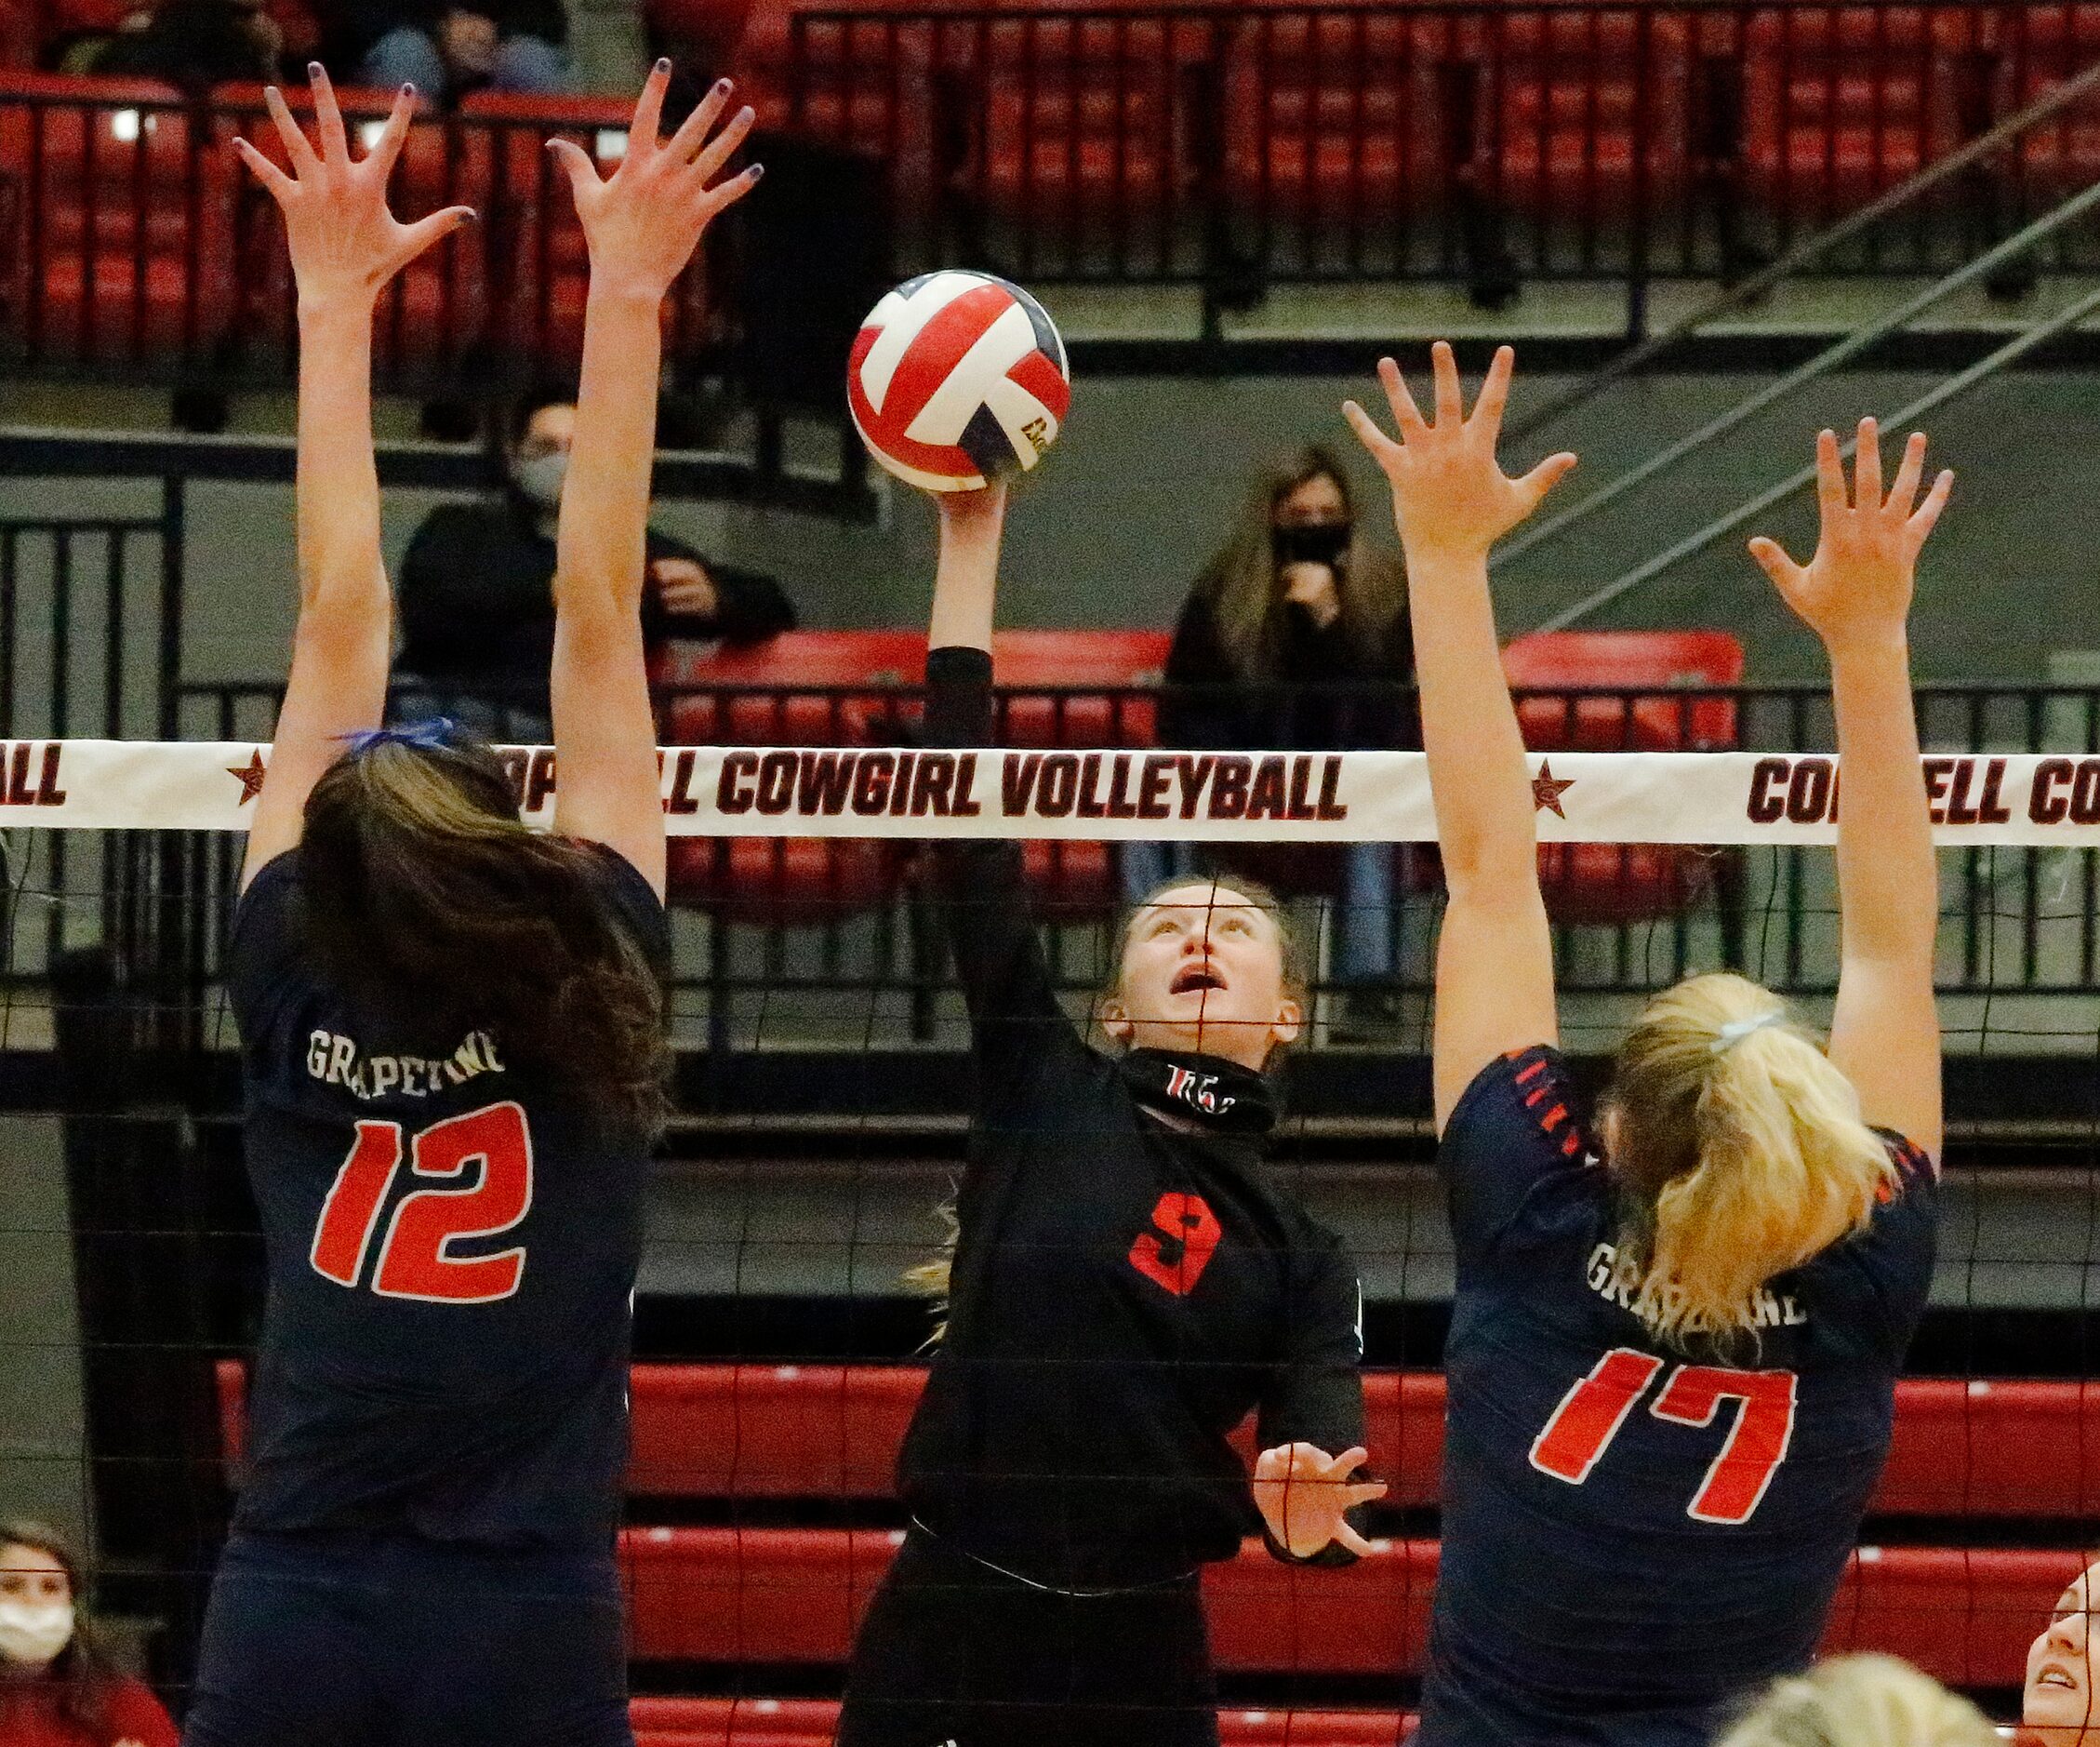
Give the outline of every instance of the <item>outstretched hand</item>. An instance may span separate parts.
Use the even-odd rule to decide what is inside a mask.
[[[611,178],[601,178],[591,156],[571,141],[556,139],[549,146],[569,176],[578,215],[589,245],[593,286],[619,294],[660,300],[685,267],[712,219],[751,191],[763,174],[757,164],[719,183],[713,180],[748,135],[755,114],[744,106],[709,139],[732,90],[729,80],[720,80],[668,141],[660,137],[661,115],[671,67],[667,60],[658,61],[637,102],[626,153]]]
[[[1392,487],[1402,544],[1411,552],[1482,558],[1500,537],[1530,515],[1548,492],[1576,464],[1573,453],[1557,453],[1517,480],[1503,475],[1495,452],[1513,367],[1514,352],[1506,346],[1497,350],[1470,417],[1465,416],[1455,359],[1447,341],[1434,345],[1435,422],[1424,420],[1393,359],[1381,358],[1377,371],[1401,438],[1396,442],[1353,400],[1344,402],[1343,413]]]
[[[1790,608],[1829,647],[1901,634],[1912,598],[1915,563],[1952,490],[1953,472],[1942,469],[1922,503],[1917,503],[1927,444],[1922,433],[1910,435],[1895,479],[1883,498],[1877,423],[1869,417],[1859,423],[1853,498],[1848,499],[1838,439],[1828,428],[1819,434],[1816,455],[1821,528],[1816,551],[1806,567],[1795,563],[1775,540],[1760,535],[1748,546]]]
[[[1385,1496],[1388,1487],[1382,1482],[1351,1482],[1349,1477],[1367,1459],[1368,1452],[1359,1446],[1332,1458],[1310,1443],[1292,1443],[1263,1451],[1256,1460],[1251,1489],[1272,1539],[1296,1558],[1311,1557],[1335,1541],[1359,1555],[1369,1555],[1374,1549],[1346,1520],[1346,1511]]]
[[[302,310],[361,300],[367,309],[390,279],[427,248],[476,216],[469,207],[452,207],[407,225],[395,219],[388,207],[386,186],[414,117],[415,88],[405,87],[375,143],[362,159],[352,159],[345,127],[327,74],[317,62],[310,66],[319,146],[308,140],[276,87],[266,91],[268,109],[292,167],[289,174],[245,139],[235,139],[234,148],[282,208]]]

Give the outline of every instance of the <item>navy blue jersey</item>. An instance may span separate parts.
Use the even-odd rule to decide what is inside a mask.
[[[244,1047],[246,1165],[264,1231],[270,1290],[253,1393],[250,1454],[235,1525],[246,1529],[391,1528],[492,1547],[605,1547],[617,1524],[618,1484],[626,1451],[626,1384],[632,1287],[639,1261],[647,1142],[597,1114],[578,1087],[512,1069],[493,1039],[480,1032],[416,1051],[317,976],[299,944],[296,849],[261,869],[239,902],[232,933],[230,993]],[[654,963],[669,953],[664,908],[631,863],[604,852],[603,900]]]
[[[1730,1367],[1660,1347],[1628,1308],[1636,1286],[1616,1258],[1615,1191],[1583,1130],[1559,1053],[1535,1047],[1498,1060],[1481,1072],[1453,1113],[1440,1149],[1456,1252],[1456,1295],[1446,1360],[1449,1397],[1442,1542],[1421,1747],[1572,1741],[1660,1747],[1708,1741],[1716,1704],[1811,1660],[1890,1441],[1894,1380],[1930,1287],[1938,1206],[1935,1173],[1915,1147],[1888,1136],[1904,1188],[1878,1208],[1870,1226],[1765,1288],[1757,1347]]]

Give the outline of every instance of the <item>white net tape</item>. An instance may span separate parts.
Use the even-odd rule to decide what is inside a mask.
[[[667,822],[671,835],[1267,842],[1433,841],[1436,836],[1426,759],[1418,753],[1258,753],[1181,752],[675,747],[662,753]],[[1533,784],[1541,841],[1706,845],[1833,843],[1840,790],[1836,758],[1826,754],[1634,753],[1536,754]],[[0,827],[233,831],[246,828],[270,749],[251,742],[0,741]],[[1923,759],[1939,844],[2100,847],[2100,754],[1930,754]],[[552,748],[505,748],[528,823],[552,823],[555,771]]]

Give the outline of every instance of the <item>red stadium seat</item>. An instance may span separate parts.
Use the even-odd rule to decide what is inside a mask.
[[[2100,6],[2090,4],[2018,5],[2004,8],[1992,99],[1993,119],[2022,110],[2100,58]],[[2026,196],[2022,210],[2040,210],[2056,204],[2100,179],[2100,102],[2089,94],[2023,134],[2014,146],[2010,166]]]
[[[234,322],[235,283],[233,257],[233,171],[194,127],[192,113],[173,88],[149,82],[92,79],[16,71],[0,73],[0,218],[7,235],[6,278],[0,286],[0,318],[10,343],[34,360],[95,366],[208,354]]]
[[[921,1367],[636,1366],[631,1377],[632,1429],[629,1488],[637,1495],[669,1497],[883,1498],[894,1493],[896,1457],[925,1379]]]
[[[374,346],[383,365],[393,367],[459,365],[485,339],[489,318],[485,226],[468,225],[430,249],[398,274],[379,306]],[[491,186],[489,159],[481,137],[436,116],[426,105],[405,141],[390,188],[396,215],[408,222],[451,205],[469,205],[486,217]],[[266,193],[241,172],[249,211],[243,262],[247,335],[289,353],[296,340],[296,289],[277,216]],[[245,137],[283,167],[286,158],[259,85],[229,85],[214,92],[213,131],[220,154],[232,163],[232,139]],[[367,147],[395,101],[392,92],[345,87],[338,92],[339,104],[356,145]],[[293,86],[284,93],[302,125],[312,126],[311,93]]]
[[[1544,633],[1514,640],[1503,651],[1504,671],[1513,689],[1533,694],[1518,699],[1518,713],[1526,746],[1535,752],[1733,750],[1737,742],[1736,706],[1732,699],[1694,695],[1738,685],[1745,665],[1742,646],[1725,632]],[[1678,914],[1695,905],[1710,887],[1715,863],[1702,852],[1673,846],[1547,843],[1539,847],[1541,877],[1551,914],[1562,923],[1616,925]]]
[[[1314,14],[1255,14],[1232,23],[1225,60],[1225,177],[1229,199],[1235,213],[1322,228],[1402,225],[1441,211],[1450,197],[1455,170],[1447,78],[1440,73],[1452,55],[1455,27],[1447,14],[1407,15],[1349,6],[1323,7]]]
[[[626,1530],[620,1543],[631,1601],[633,1655],[644,1660],[828,1664],[842,1660],[902,1532],[661,1527]],[[1231,1562],[1205,1568],[1205,1603],[1218,1666],[1230,1673],[1301,1673],[1369,1677],[1421,1672],[1439,1552],[1434,1540],[1374,1540],[1374,1554],[1342,1569],[1310,1569],[1282,1565],[1251,1540]],[[1824,1644],[1828,1652],[1875,1649],[1902,1656],[1946,1683],[1972,1687],[2011,1687],[2022,1679],[2027,1645],[2047,1619],[2061,1589],[2083,1568],[2083,1555],[2065,1550],[1862,1548],[1841,1586]]]
[[[1170,635],[1153,631],[1017,631],[996,633],[993,642],[994,670],[1001,687],[1023,692],[1002,697],[997,737],[1003,745],[1052,748],[1150,747],[1154,743],[1157,707],[1151,692],[1163,673]],[[1024,845],[1024,863],[1030,890],[1044,914],[1061,920],[1112,915],[1122,900],[1112,846],[1091,841],[1030,840]],[[1099,694],[1025,695],[1029,687],[1102,687]]]
[[[1457,64],[1474,80],[1474,133],[1465,171],[1475,190],[1496,207],[1581,221],[1623,220],[1679,197],[1690,174],[1691,56],[1689,26],[1682,17],[1631,6],[1614,10],[1479,11],[1464,18],[1456,43]]]
[[[925,1377],[918,1367],[643,1365],[633,1367],[631,1491],[642,1497],[874,1499],[892,1496],[897,1455]],[[2100,1384],[2077,1381],[1906,1379],[1898,1382],[1892,1452],[1869,1509],[1877,1516],[2058,1518],[2067,1521],[2100,1519]],[[1445,1386],[1442,1373],[1370,1371],[1363,1377],[1370,1467],[1392,1487],[1385,1503],[1395,1509],[1434,1509],[1440,1501]],[[246,1365],[228,1358],[215,1367],[223,1456],[236,1470],[246,1447]],[[1254,1454],[1251,1423],[1233,1439],[1244,1459]],[[2047,1463],[2032,1459],[2040,1448],[2060,1453]]]
[[[1812,230],[1860,207],[1953,149],[1982,119],[1984,93],[1963,91],[1986,46],[1986,14],[1999,8],[1858,5],[1764,9],[1753,15],[1744,35],[1744,154],[1751,200],[1767,214]]]
[[[860,746],[896,740],[900,708],[891,694],[920,683],[925,663],[924,633],[897,632],[793,632],[748,647],[674,644],[660,651],[652,669],[665,740],[671,744]],[[871,839],[685,838],[671,842],[671,892],[676,901],[710,910],[726,919],[769,925],[820,924],[888,905],[899,890],[903,860],[896,845]]]
[[[1029,10],[990,21],[984,48],[985,82],[983,188],[993,214],[1022,220],[1038,247],[1045,236],[1109,241],[1134,229],[1146,235],[1190,190],[1193,168],[1177,151],[1176,44],[1208,35],[1205,26],[1187,27],[1167,17],[1130,18],[1115,7],[1097,7],[1088,16],[1032,16]]]
[[[566,138],[592,155],[603,173],[610,174],[625,153],[633,104],[628,100],[556,97],[486,91],[472,94],[459,105],[462,131],[493,166],[492,274],[500,290],[493,327],[499,347],[539,367],[574,366],[579,360],[589,281],[588,251],[565,172],[545,149],[550,137]],[[675,353],[703,338],[708,313],[704,264],[698,261],[679,281],[662,311],[667,347]]]

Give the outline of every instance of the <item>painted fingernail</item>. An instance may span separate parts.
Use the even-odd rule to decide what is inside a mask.
[[[668,74],[671,68],[671,60],[667,57],[659,59],[656,64],[655,72],[659,74]]]
[[[726,96],[732,87],[732,81],[725,77],[717,81],[713,88],[714,96]]]
[[[755,182],[762,179],[764,172],[764,165],[753,164],[746,173],[751,181]]]
[[[308,64],[308,71],[311,77],[317,77],[323,75],[324,68],[318,60],[311,60]]]
[[[403,97],[412,100],[418,96],[418,88],[413,82],[406,82],[402,88]]]

